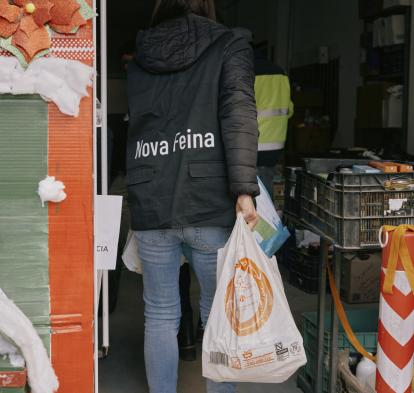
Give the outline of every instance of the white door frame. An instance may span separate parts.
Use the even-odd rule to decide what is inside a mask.
[[[98,166],[100,167],[101,175],[101,185],[102,195],[108,195],[107,131],[107,0],[100,0],[100,6],[99,13],[93,22],[93,36],[95,56],[94,61],[95,74],[93,92],[93,131],[94,129],[93,142],[94,172],[94,207],[97,193],[97,180]],[[101,289],[103,301],[102,308],[102,352],[103,356],[107,356],[109,349],[109,305],[108,270],[99,270],[95,268],[96,258],[96,245],[94,242],[94,377],[95,393],[99,392],[99,356],[100,352],[98,347],[99,343],[99,325],[98,312]],[[98,56],[97,49],[97,17],[100,17],[100,89],[101,93],[100,98],[100,113],[97,112],[97,60]],[[101,136],[100,140],[101,154],[100,162],[97,161],[97,121],[98,114],[100,118],[100,126]],[[93,8],[97,12],[97,1],[93,0]]]

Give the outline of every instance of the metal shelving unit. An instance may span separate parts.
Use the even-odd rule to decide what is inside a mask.
[[[388,8],[369,16],[363,17],[364,27],[364,34],[368,35],[368,25],[378,18],[396,15],[403,15],[405,23],[405,36],[404,43],[380,48],[381,53],[392,50],[402,52],[403,60],[402,70],[397,72],[363,75],[364,84],[372,82],[389,82],[403,85],[403,103],[402,128],[375,128],[365,129],[356,127],[355,132],[355,142],[366,147],[375,149],[384,144],[384,140],[390,140],[391,144],[385,144],[385,146],[389,146],[398,153],[407,153],[408,129],[409,101],[410,67],[411,33],[411,6],[396,6]]]
[[[314,200],[315,206],[345,220],[339,224],[345,229],[345,221],[353,215],[368,221],[372,219],[383,221],[391,218],[384,212],[386,208],[382,200],[380,208],[375,198],[376,195],[387,192],[382,187],[383,182],[391,180],[392,176],[387,174],[368,175],[350,175],[338,173],[334,174],[332,169],[339,165],[347,165],[357,160],[347,160],[305,159],[306,176],[311,180],[315,179],[316,183],[310,188],[297,169],[287,178],[291,183],[288,190],[288,198],[297,199],[289,202],[286,206],[290,207],[292,211],[284,212],[284,218],[289,225],[296,228],[308,229],[321,237],[320,254],[318,312],[317,369],[312,387],[306,379],[299,376],[297,385],[306,393],[321,393],[326,392],[326,378],[324,381],[324,370],[326,363],[324,352],[324,342],[326,307],[327,264],[329,263],[329,250],[332,246],[334,253],[332,261],[336,287],[340,289],[342,253],[363,249],[367,251],[380,250],[380,244],[372,241],[365,242],[363,237],[356,241],[353,234],[349,237],[352,241],[344,241],[344,237],[338,235],[341,231],[332,234],[328,231],[326,226],[313,225],[304,212],[310,205],[303,205],[307,198]],[[328,393],[336,392],[337,378],[337,371],[339,323],[333,302],[331,308],[330,342],[328,360],[329,358],[329,376]],[[311,173],[330,173],[329,180],[326,184],[319,185],[317,177]],[[348,199],[355,197],[354,191],[360,196],[371,194],[375,197],[366,204],[363,203],[364,198],[357,201]],[[402,221],[407,220],[412,222],[414,217],[410,211],[405,216],[399,215],[397,219]],[[323,220],[327,218],[316,209],[315,214]],[[337,197],[331,199],[333,191]],[[351,206],[359,210],[356,214]],[[361,235],[364,231],[360,229],[357,233]],[[390,193],[399,192],[389,189]],[[361,160],[358,164],[363,164],[365,160]],[[412,178],[414,174],[407,174]],[[375,228],[376,233],[380,228]],[[391,219],[397,218],[392,215]]]

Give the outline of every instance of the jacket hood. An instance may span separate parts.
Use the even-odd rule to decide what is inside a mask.
[[[219,24],[206,18],[191,14],[170,20],[152,28],[139,32],[137,38],[137,63],[143,68],[152,73],[168,73],[183,70],[194,64],[212,44],[225,34],[230,33],[230,30]]]

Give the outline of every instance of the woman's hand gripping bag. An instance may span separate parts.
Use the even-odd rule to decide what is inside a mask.
[[[204,333],[202,358],[203,362],[203,376],[218,382],[251,382],[280,383],[285,381],[307,362],[303,346],[303,341],[291,314],[275,258],[269,259],[255,240],[254,235],[249,229],[241,215],[239,215],[229,240],[224,248],[219,251],[217,271],[218,285],[209,319]]]

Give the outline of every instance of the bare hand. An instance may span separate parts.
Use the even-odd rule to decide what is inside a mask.
[[[253,202],[253,198],[249,195],[240,195],[237,200],[236,208],[236,212],[238,213],[242,213],[243,216],[250,229],[253,230],[258,221],[258,218],[256,210]]]

